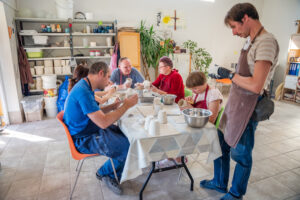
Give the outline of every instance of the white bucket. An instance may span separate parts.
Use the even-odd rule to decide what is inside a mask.
[[[47,117],[51,118],[55,118],[57,114],[57,108],[56,107],[54,108],[45,108]]]
[[[56,79],[57,81],[56,75],[44,75],[43,77],[42,75],[43,84],[43,88],[46,89],[56,88]]]
[[[56,102],[58,97],[56,96],[54,97],[44,97],[45,104],[45,108],[47,116],[47,117],[52,118],[56,117],[57,113],[57,107]]]
[[[55,1],[56,5],[56,8],[57,18],[67,19],[69,18],[73,18],[73,0],[57,0]]]
[[[56,103],[58,96],[53,96],[55,97],[44,97],[45,104],[45,108],[57,108]]]

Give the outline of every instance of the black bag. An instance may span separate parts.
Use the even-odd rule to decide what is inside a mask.
[[[274,110],[274,103],[268,96],[268,95],[264,89],[264,92],[262,96],[262,99],[258,101],[255,108],[253,113],[251,117],[251,119],[258,122],[259,121],[263,121],[269,119],[269,117],[273,114]]]

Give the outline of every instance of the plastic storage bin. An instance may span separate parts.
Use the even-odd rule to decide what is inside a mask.
[[[42,58],[43,56],[43,51],[41,49],[35,48],[29,48],[28,50],[27,48],[26,54],[27,52],[27,57],[30,58]]]
[[[34,44],[46,45],[48,41],[48,36],[32,36],[34,41]]]
[[[35,95],[31,96],[28,96],[24,97],[21,101],[25,115],[25,118],[27,122],[36,121],[42,120],[43,114],[43,96],[41,95]]]
[[[44,73],[44,66],[37,66],[33,67],[35,68],[36,75],[43,75]]]

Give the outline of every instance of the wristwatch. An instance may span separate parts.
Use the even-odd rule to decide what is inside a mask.
[[[235,73],[230,73],[229,75],[229,79],[232,80],[233,76],[234,78]]]

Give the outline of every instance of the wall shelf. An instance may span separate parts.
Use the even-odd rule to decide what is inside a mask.
[[[73,74],[44,74],[42,75],[32,75],[32,77],[40,77],[46,75],[50,75],[63,76],[70,76]]]
[[[64,60],[65,59],[69,59],[72,57],[68,56],[66,57],[53,57],[37,58],[28,58],[28,61],[44,60],[49,60],[60,59]],[[92,57],[88,56],[84,56],[82,57],[75,57],[75,59],[109,59],[112,57],[110,56],[96,56]]]
[[[35,49],[50,50],[56,50],[54,49],[61,50],[67,50],[71,48],[69,47],[39,47],[35,46],[33,47],[24,47],[25,51],[27,49],[32,49],[37,48]],[[115,47],[112,46],[102,46],[88,47],[78,46],[74,46],[73,49],[111,49]]]
[[[68,33],[21,33],[20,31],[19,35],[22,36],[61,36],[59,37],[66,36],[70,36],[70,34]],[[72,33],[72,36],[114,36],[117,34],[113,33]]]

